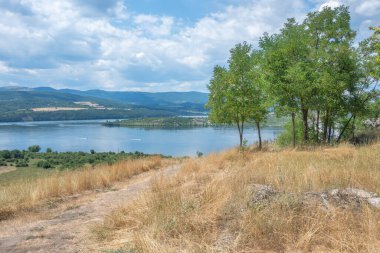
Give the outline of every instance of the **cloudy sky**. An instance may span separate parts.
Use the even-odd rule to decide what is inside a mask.
[[[350,6],[353,28],[358,31],[358,41],[369,35],[368,26],[380,25],[380,0],[0,0],[0,86],[9,86],[18,85],[30,87],[45,86],[60,88],[152,91],[205,91],[214,65],[224,63],[228,56],[228,51],[234,44],[244,41],[257,45],[258,38],[265,32],[275,33],[289,17],[296,17],[299,21],[309,12],[327,5],[336,6],[343,4]]]

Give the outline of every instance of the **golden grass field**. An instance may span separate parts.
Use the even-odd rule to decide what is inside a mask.
[[[353,187],[380,193],[380,144],[374,144],[370,146],[358,147],[343,145],[336,147],[319,147],[306,150],[273,150],[258,152],[232,150],[217,154],[212,154],[202,158],[190,159],[184,163],[181,171],[175,176],[170,178],[158,177],[153,180],[151,189],[132,203],[112,211],[101,223],[92,229],[93,235],[102,249],[113,249],[117,252],[251,252],[380,252],[380,211],[364,204],[360,209],[353,209],[337,207],[326,210],[317,205],[313,206],[304,206],[300,198],[303,192],[322,191],[335,188]],[[250,204],[253,184],[267,184],[286,194],[267,204],[255,206]]]
[[[160,156],[141,159],[121,161],[113,165],[101,165],[94,168],[85,168],[73,171],[55,172],[49,175],[35,179],[25,180],[16,180],[10,184],[0,186],[0,220],[8,219],[16,215],[20,212],[26,211],[32,211],[41,206],[54,199],[81,193],[87,190],[91,190],[110,187],[114,182],[127,179],[135,175],[152,169],[156,169],[160,167],[163,160]]]

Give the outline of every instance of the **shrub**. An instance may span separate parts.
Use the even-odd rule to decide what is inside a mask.
[[[28,167],[29,165],[27,161],[25,160],[18,160],[15,165],[17,167]]]
[[[4,157],[3,158],[3,159],[7,160],[5,159],[10,159],[11,157],[11,152],[7,150],[4,150],[0,152],[0,156]]]
[[[34,153],[38,153],[41,149],[42,148],[38,145],[35,145],[28,147],[28,151]]]
[[[285,124],[284,129],[281,134],[277,137],[276,142],[278,145],[284,147],[284,146],[288,146],[292,144],[292,125],[291,121],[290,121]],[[300,144],[302,142],[303,138],[303,129],[302,122],[300,119],[296,118],[295,125],[296,144]]]
[[[38,167],[46,169],[53,168],[52,164],[48,161],[43,160],[39,160],[41,161],[38,161],[37,166]]]

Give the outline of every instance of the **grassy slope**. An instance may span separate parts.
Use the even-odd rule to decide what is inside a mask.
[[[192,159],[187,162],[178,176],[174,178],[159,178],[153,182],[151,191],[137,200],[132,204],[113,211],[95,231],[107,231],[107,237],[103,238],[102,245],[111,245],[120,252],[281,252],[377,252],[380,247],[380,211],[366,206],[359,210],[336,208],[327,211],[317,206],[309,207],[302,205],[301,194],[312,191],[321,191],[334,188],[354,187],[380,193],[380,143],[372,146],[358,148],[343,145],[337,148],[319,148],[308,151],[296,151],[292,150],[251,153],[242,154],[234,150],[197,159]],[[283,193],[293,193],[266,205],[253,206],[249,204],[252,192],[252,184],[270,184]]]
[[[6,186],[20,181],[31,180],[48,176],[57,172],[54,170],[48,170],[36,167],[37,166],[31,166],[29,167],[25,167],[17,168],[14,170],[0,175],[0,187]]]
[[[135,159],[120,161],[112,165],[99,165],[93,169],[88,168],[80,169],[73,171],[49,171],[41,173],[41,169],[31,168],[20,168],[13,172],[9,172],[11,176],[7,178],[13,182],[0,185],[0,221],[14,216],[23,211],[32,211],[50,201],[59,198],[76,194],[88,190],[110,187],[114,182],[130,178],[131,176],[153,169],[158,169],[163,161],[162,157],[152,157],[140,159]],[[33,176],[25,179],[25,175]],[[8,173],[0,175],[3,176]]]

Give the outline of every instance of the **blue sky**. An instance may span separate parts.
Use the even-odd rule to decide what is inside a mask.
[[[256,46],[259,38],[264,32],[276,33],[288,17],[294,17],[301,21],[308,12],[320,9],[324,6],[336,6],[343,4],[350,6],[353,28],[358,31],[357,41],[369,36],[368,26],[380,25],[380,0],[185,0],[5,0],[0,0],[0,86],[10,86],[17,85],[29,87],[48,86],[59,88],[152,91],[206,91],[214,64],[225,64],[230,47],[245,40]]]

